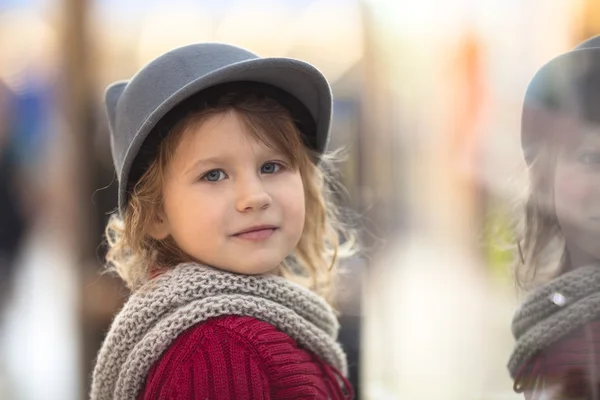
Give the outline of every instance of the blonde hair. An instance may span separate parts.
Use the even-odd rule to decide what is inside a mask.
[[[121,277],[129,289],[136,290],[150,279],[153,274],[173,267],[180,263],[195,261],[178,248],[172,237],[162,240],[156,240],[147,233],[162,204],[162,189],[166,168],[184,134],[203,123],[208,117],[230,111],[236,112],[249,134],[267,146],[283,151],[291,161],[292,166],[299,169],[304,187],[306,215],[303,233],[293,253],[285,259],[276,272],[307,287],[330,301],[333,295],[336,269],[340,260],[355,253],[357,248],[354,231],[341,221],[340,211],[333,200],[333,195],[340,186],[331,179],[334,164],[338,158],[338,153],[320,155],[316,154],[303,145],[301,135],[288,110],[271,98],[254,94],[239,95],[233,92],[220,96],[214,104],[192,112],[176,124],[163,141],[159,144],[156,157],[134,186],[122,218],[116,212],[110,218],[106,228],[106,237],[108,245],[106,272],[115,272]]]
[[[548,281],[566,272],[571,267],[565,242],[556,214],[554,203],[554,173],[558,156],[564,142],[560,140],[545,140],[539,147],[528,169],[529,179],[528,193],[517,228],[519,232],[517,242],[518,257],[516,257],[516,283],[522,289],[529,290],[537,285]]]

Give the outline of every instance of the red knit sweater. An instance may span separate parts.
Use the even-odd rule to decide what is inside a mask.
[[[517,375],[514,386],[516,392],[523,392],[526,400],[537,400],[545,397],[544,391],[555,391],[556,398],[575,399],[598,399],[599,395],[594,396],[594,386],[596,393],[600,393],[600,371],[598,367],[600,363],[600,321],[593,321],[582,327],[575,329],[566,336],[558,340],[539,352],[524,364]],[[545,380],[544,385],[537,385],[539,378]]]
[[[140,394],[139,400],[167,399],[171,400],[200,399],[222,400],[229,399],[286,399],[346,399],[354,397],[349,383],[337,370],[306,350],[299,348],[294,340],[268,323],[250,317],[236,316],[226,316],[212,319],[191,328],[178,337],[150,370],[144,388]],[[338,380],[344,385],[346,394],[340,387]]]

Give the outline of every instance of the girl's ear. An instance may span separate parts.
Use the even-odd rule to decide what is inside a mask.
[[[156,240],[163,240],[167,238],[170,234],[170,227],[168,221],[163,211],[159,211],[155,216],[149,228],[148,234]]]

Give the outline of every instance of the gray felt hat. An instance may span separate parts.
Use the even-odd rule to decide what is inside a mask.
[[[572,50],[556,57],[548,62],[539,69],[530,82],[526,91],[523,107],[521,126],[521,142],[524,155],[527,164],[531,164],[535,158],[542,143],[549,140],[562,140],[561,136],[570,134],[565,129],[565,117],[595,123],[600,123],[600,36],[595,36],[583,42]]]
[[[313,66],[303,61],[286,58],[262,58],[244,49],[229,45],[216,43],[203,43],[190,45],[174,49],[153,60],[134,75],[130,80],[113,83],[105,91],[105,103],[110,127],[112,153],[118,180],[119,208],[121,213],[125,212],[132,181],[132,173],[139,161],[140,150],[167,114],[192,97],[223,85],[248,85],[252,88],[264,87],[266,92],[288,108],[299,126],[306,144],[320,155],[325,151],[328,143],[332,114],[332,93],[326,78]]]

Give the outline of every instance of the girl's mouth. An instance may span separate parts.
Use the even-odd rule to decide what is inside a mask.
[[[272,225],[263,225],[259,226],[255,226],[241,231],[232,236],[244,240],[255,241],[260,241],[265,240],[271,236],[278,228]]]

